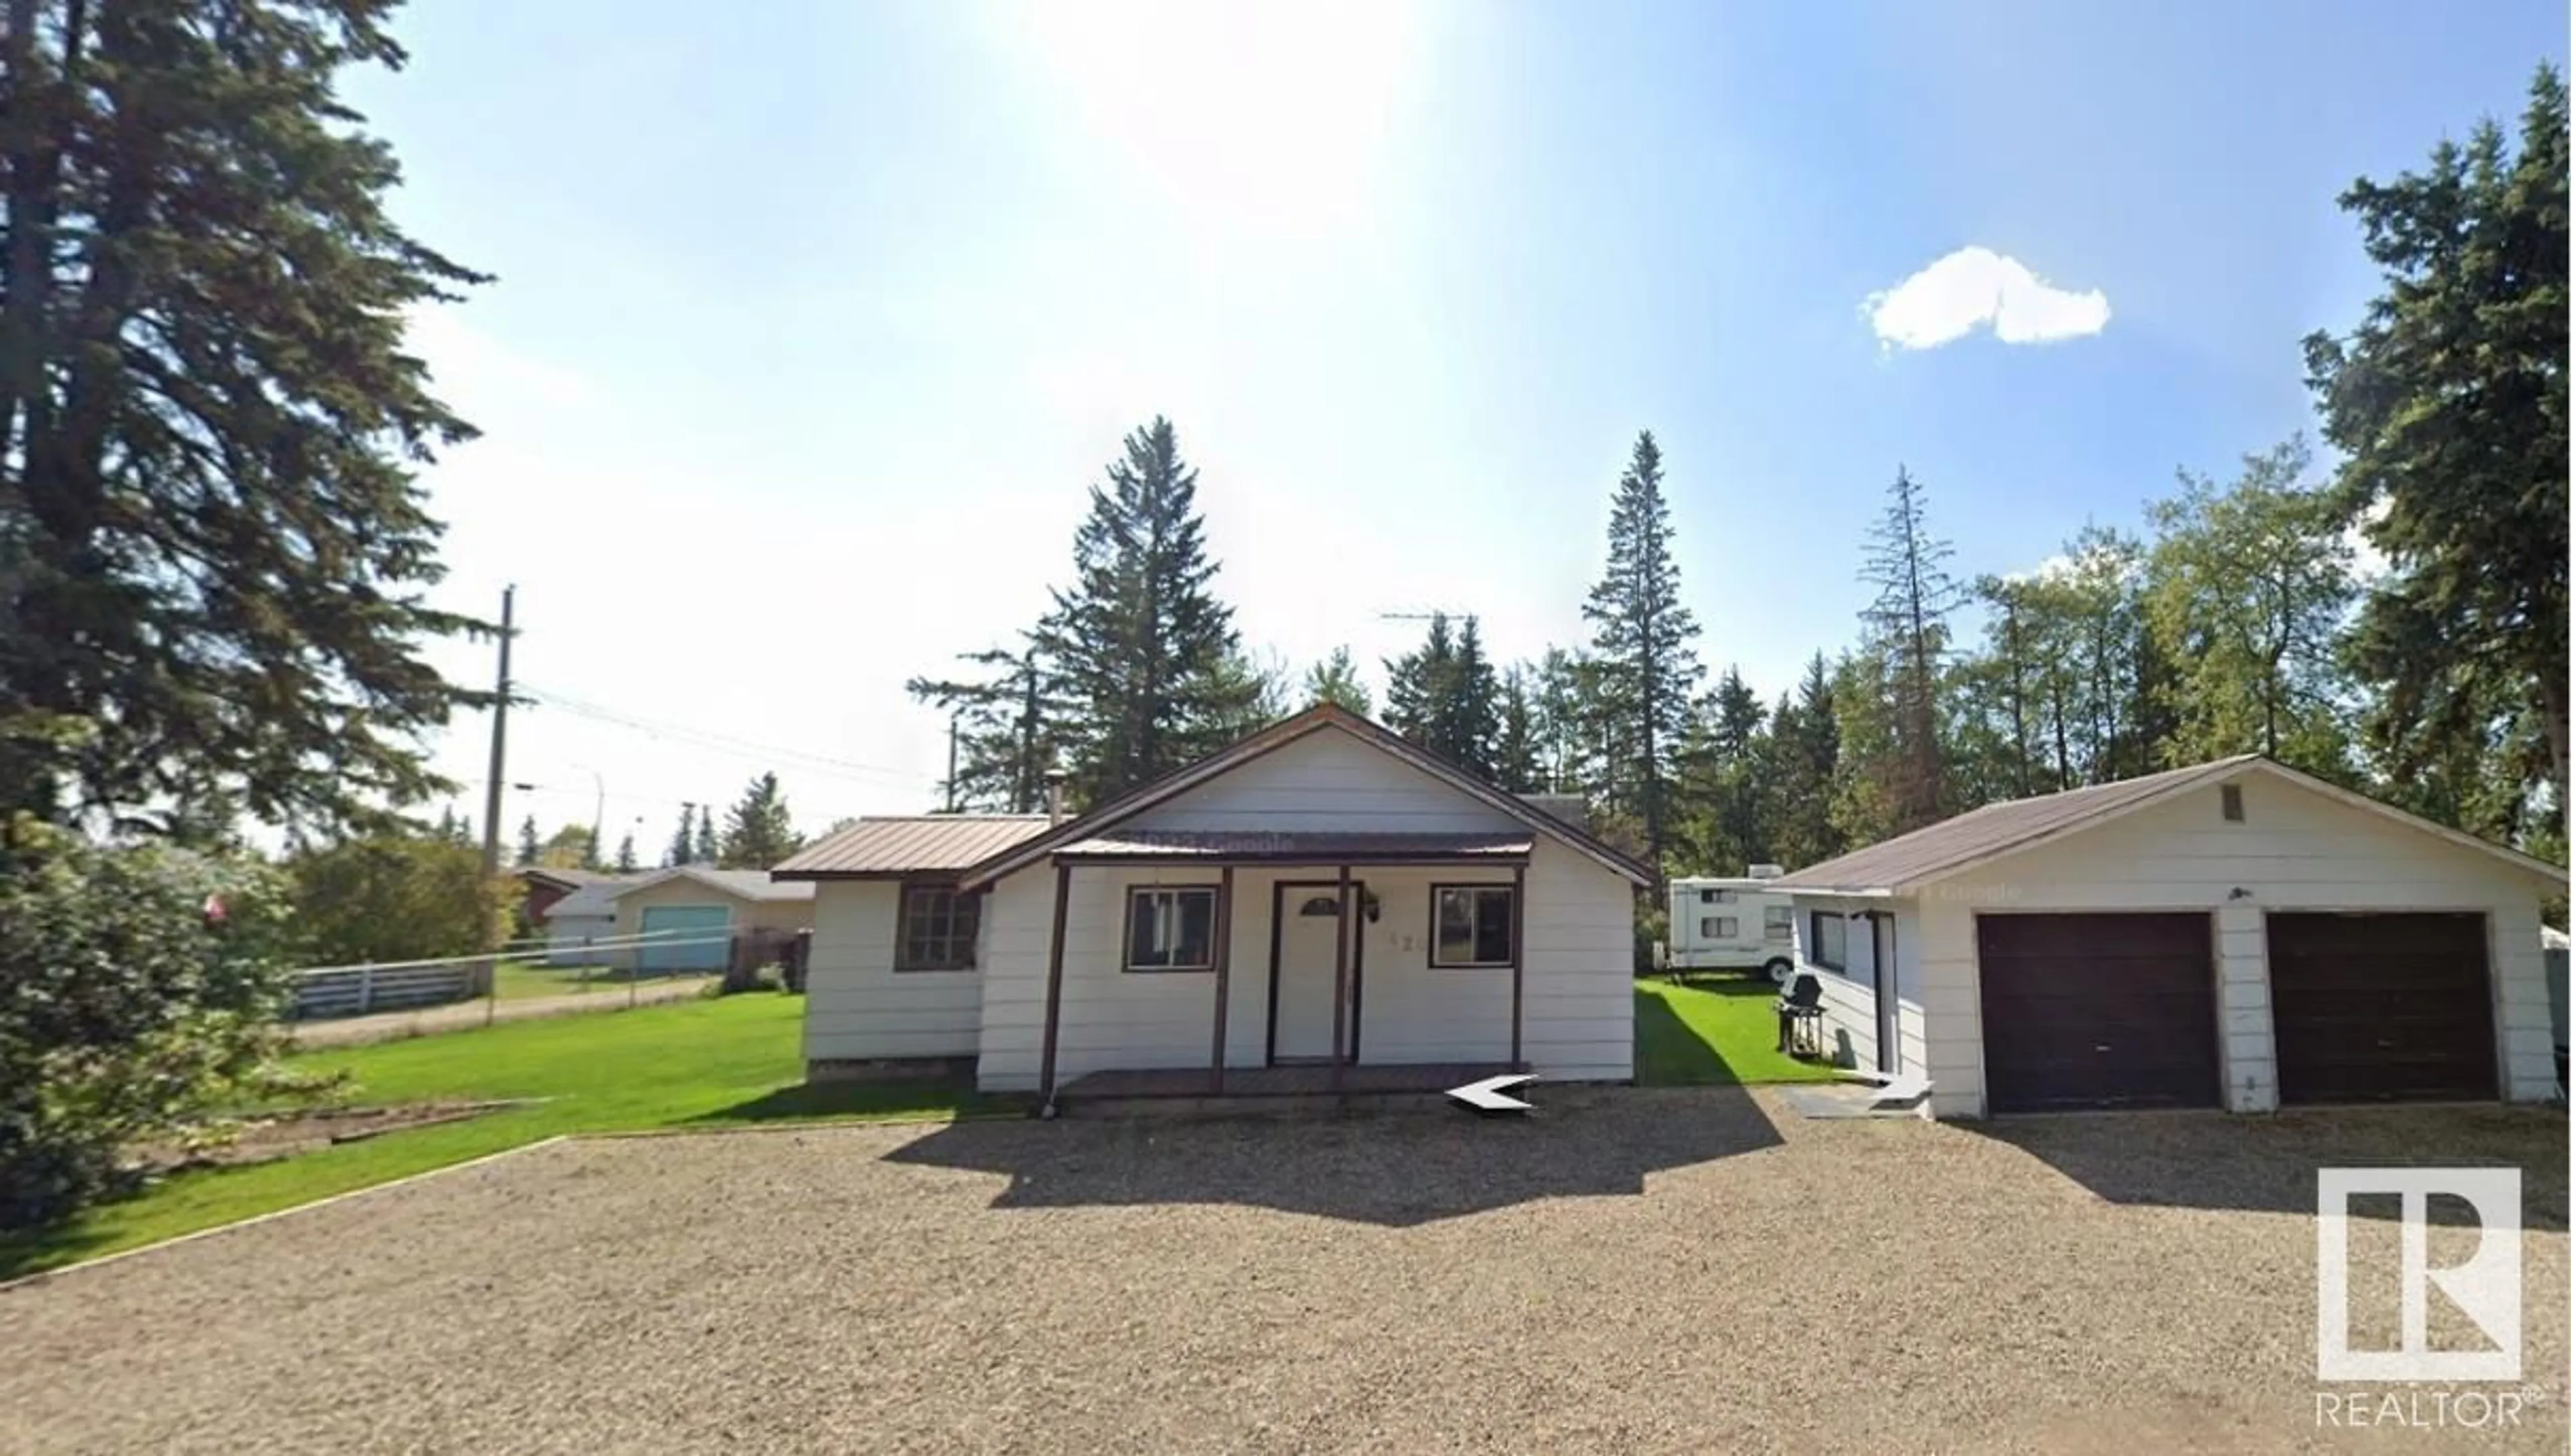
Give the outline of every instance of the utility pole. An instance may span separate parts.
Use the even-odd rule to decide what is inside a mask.
[[[510,657],[513,634],[514,584],[505,588],[499,634],[497,682],[493,710],[482,850],[482,874],[487,878],[496,874],[499,866],[502,802],[504,785],[506,717],[511,692]]]
[[[504,588],[499,637],[496,693],[493,705],[491,747],[486,793],[481,872],[486,883],[497,875],[499,861],[500,829],[504,785],[506,716],[511,693],[510,657],[514,628],[514,584]],[[497,961],[488,965],[486,987],[486,1026],[496,1021]]]
[[[957,812],[956,782],[960,718],[960,713],[950,714],[947,768],[944,785],[945,811],[950,814]]]

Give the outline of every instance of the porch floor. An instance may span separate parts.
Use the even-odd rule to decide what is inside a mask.
[[[1334,1089],[1331,1067],[1325,1064],[1226,1068],[1219,1091],[1211,1068],[1161,1069],[1093,1072],[1073,1079],[1059,1089],[1063,1098],[1251,1098],[1326,1096],[1335,1091],[1360,1095],[1438,1093],[1513,1070],[1506,1063],[1353,1065],[1340,1069],[1342,1080]]]

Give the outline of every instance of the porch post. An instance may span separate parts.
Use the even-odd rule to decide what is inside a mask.
[[[1521,861],[1514,868],[1511,919],[1511,942],[1512,946],[1510,1067],[1513,1072],[1523,1065],[1523,1013],[1526,951],[1524,946],[1526,865]]]
[[[1235,869],[1229,864],[1222,867],[1214,927],[1214,987],[1212,1085],[1214,1093],[1220,1096],[1224,1092],[1230,956]]]
[[[1040,1081],[1045,1110],[1051,1112],[1056,1088],[1057,1048],[1062,991],[1069,891],[1072,873],[1071,865],[1058,861],[1052,919],[1042,1043]]]
[[[1331,1080],[1333,1093],[1339,1091],[1344,1083],[1344,1053],[1347,1016],[1347,990],[1350,950],[1351,871],[1347,864],[1338,865],[1336,905],[1337,909],[1333,1001],[1333,1041],[1331,1057]]]

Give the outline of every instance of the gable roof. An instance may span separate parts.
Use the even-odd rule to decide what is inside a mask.
[[[1994,860],[2098,825],[2208,783],[2260,772],[2502,860],[2512,866],[2559,880],[2565,871],[2520,852],[2430,821],[2255,754],[2244,754],[2131,779],[1991,804],[1766,882],[1770,888],[1810,893],[1899,895]]]
[[[1556,839],[1630,881],[1648,884],[1654,877],[1649,867],[1574,823],[1495,786],[1360,716],[1325,702],[1250,735],[1196,762],[1136,788],[1091,811],[1051,827],[975,865],[959,881],[962,889],[978,888],[1036,862],[1059,848],[1101,836],[1101,832],[1262,756],[1323,729],[1341,730],[1523,824]]]
[[[1044,830],[1052,821],[1043,814],[930,814],[932,815],[865,817],[791,855],[770,872],[780,880],[895,878],[912,873],[960,872]]]
[[[750,902],[807,900],[813,897],[813,886],[807,882],[780,882],[771,879],[770,871],[754,869],[721,869],[703,865],[683,865],[644,875],[635,881],[617,886],[613,897],[617,899],[680,878],[687,878],[725,895]]]
[[[631,885],[637,884],[647,877],[644,873],[629,874],[606,874],[593,877],[546,908],[539,917],[547,921],[575,918],[613,918],[615,898]]]
[[[529,864],[515,866],[512,872],[523,878],[547,881],[568,891],[616,879],[618,876],[611,872],[581,868]]]

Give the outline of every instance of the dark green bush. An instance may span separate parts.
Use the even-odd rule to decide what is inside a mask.
[[[120,1188],[120,1154],[142,1140],[177,1136],[249,1082],[274,1052],[273,1020],[286,992],[285,899],[280,878],[257,862],[161,845],[108,847],[22,817],[0,828],[0,1228],[56,1221]]]

